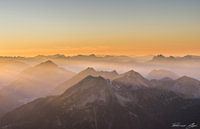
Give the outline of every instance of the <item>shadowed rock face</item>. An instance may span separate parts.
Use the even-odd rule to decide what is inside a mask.
[[[88,76],[80,82],[67,90],[61,96],[49,97],[38,99],[15,110],[9,113],[3,117],[0,124],[0,128],[5,129],[79,129],[153,129],[171,129],[172,123],[177,122],[188,124],[195,121],[198,125],[200,121],[199,115],[200,101],[196,99],[191,100],[182,98],[173,92],[151,88],[133,90],[127,87],[116,85],[112,81],[99,77]]]

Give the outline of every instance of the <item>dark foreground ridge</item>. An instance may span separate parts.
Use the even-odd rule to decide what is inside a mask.
[[[42,98],[38,99],[11,112],[2,118],[0,125],[0,129],[177,129],[173,127],[176,121],[184,125],[189,125],[193,123],[198,125],[192,129],[198,129],[200,125],[200,100],[196,99],[185,99],[181,97],[173,92],[160,89],[152,88],[131,89],[130,87],[123,86],[122,84],[112,83],[112,81],[99,77],[88,76],[80,82],[67,90],[66,92],[59,96]]]

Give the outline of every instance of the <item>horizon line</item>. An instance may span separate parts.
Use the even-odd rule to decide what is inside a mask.
[[[83,56],[93,56],[100,57],[113,56],[118,57],[122,56],[131,57],[140,57],[151,56],[155,57],[153,56],[158,56],[160,55],[166,57],[179,57],[194,56],[200,56],[199,54],[185,54],[177,55],[171,54],[173,55],[165,54],[155,54],[139,55],[127,55],[123,54],[125,55],[108,54],[103,55],[101,54],[66,54],[58,53],[56,54],[41,54],[30,56],[13,55],[0,55],[0,58],[31,58],[39,56],[45,56],[43,57],[47,56],[45,57],[52,56],[61,56],[68,57]]]

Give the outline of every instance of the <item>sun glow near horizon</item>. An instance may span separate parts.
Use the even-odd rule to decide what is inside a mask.
[[[151,55],[160,54],[175,55],[196,54],[200,55],[200,17],[198,12],[200,12],[200,1],[195,1],[191,2],[186,0],[182,0],[181,3],[177,1],[158,1],[158,0],[151,2],[147,0],[142,1],[130,0],[121,1],[117,0],[115,2],[103,0],[100,2],[96,1],[92,2],[87,0],[83,2],[79,0],[71,1],[58,0],[57,2],[44,0],[27,1],[23,0],[17,1],[12,0],[8,1],[0,1],[0,29],[0,55],[17,56],[32,56],[40,54],[51,54],[62,53],[68,55],[84,54],[117,55]]]

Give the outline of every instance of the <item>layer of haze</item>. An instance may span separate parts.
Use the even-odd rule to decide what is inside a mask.
[[[117,55],[121,54],[128,55],[135,55],[158,54],[158,53],[179,55],[190,54],[200,54],[200,14],[200,0],[98,0],[31,0],[0,0],[0,55],[21,55],[25,56],[41,54],[53,54],[57,53],[70,54],[88,54],[92,53],[97,54],[110,54]]]

